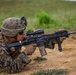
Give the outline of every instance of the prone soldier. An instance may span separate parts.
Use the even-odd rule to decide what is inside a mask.
[[[0,66],[7,69],[9,73],[16,73],[22,71],[23,67],[24,65],[24,67],[30,63],[31,61],[31,59],[27,57],[29,56],[27,55],[32,55],[36,49],[37,45],[36,44],[26,45],[28,46],[24,45],[20,47],[15,48],[13,47],[9,50],[7,50],[6,45],[8,43],[12,43],[20,41],[27,39],[26,38],[24,34],[24,30],[26,29],[27,23],[26,18],[25,17],[19,18],[21,19],[13,17],[11,18],[9,18],[5,19],[1,27],[0,38]],[[53,42],[56,40],[49,40],[46,44],[47,49],[48,48],[51,48],[52,50],[52,48],[56,42]],[[65,38],[61,38],[60,42],[61,40],[61,43],[64,39]],[[12,55],[9,53],[12,52]]]

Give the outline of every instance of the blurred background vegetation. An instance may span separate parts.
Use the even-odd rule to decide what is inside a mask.
[[[27,18],[28,24],[26,31],[29,30],[33,30],[40,29],[44,28],[43,29],[48,32],[53,30],[62,29],[72,30],[76,30],[76,2],[63,1],[55,0],[0,0],[0,25],[2,24],[3,20],[4,20],[9,17],[16,17],[20,18],[21,16],[25,16]],[[44,21],[43,20],[47,20],[47,22]],[[42,20],[42,22],[40,21]],[[43,22],[45,23],[41,23]]]

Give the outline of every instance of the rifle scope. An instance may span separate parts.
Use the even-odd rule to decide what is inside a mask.
[[[40,29],[39,30],[33,31],[28,31],[26,34],[27,36],[34,35],[32,36],[37,35],[44,34],[44,30]]]

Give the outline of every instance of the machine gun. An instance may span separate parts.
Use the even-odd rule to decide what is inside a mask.
[[[6,44],[7,51],[10,50],[11,47],[15,47],[16,48],[20,46],[24,45],[37,44],[37,46],[39,49],[41,56],[43,56],[47,54],[46,50],[45,49],[45,44],[47,41],[48,40],[56,39],[55,40],[57,41],[58,47],[58,49],[61,53],[62,49],[61,44],[60,37],[67,37],[71,34],[76,34],[76,31],[70,32],[66,31],[68,30],[59,31],[58,33],[58,31],[51,34],[44,34],[44,30],[39,30],[35,31],[29,31],[26,33],[27,39],[25,40],[14,43],[12,43]]]

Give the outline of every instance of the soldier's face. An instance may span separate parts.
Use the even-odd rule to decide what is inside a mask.
[[[24,38],[24,31],[20,32],[17,34],[17,41],[22,41]]]
[[[21,41],[25,38],[24,33],[24,31],[20,32],[15,36],[17,37],[8,37],[8,39],[10,42]]]

